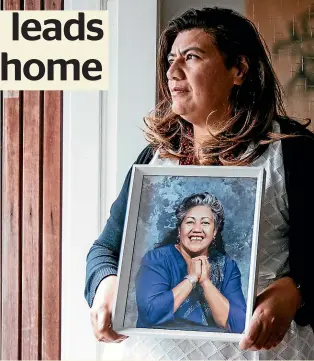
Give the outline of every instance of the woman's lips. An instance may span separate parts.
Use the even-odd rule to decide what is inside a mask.
[[[180,95],[185,94],[189,92],[187,88],[175,87],[173,89],[172,87],[171,94],[174,95]]]
[[[197,236],[194,236],[190,237],[190,240],[193,241],[202,241],[203,239],[203,237]]]

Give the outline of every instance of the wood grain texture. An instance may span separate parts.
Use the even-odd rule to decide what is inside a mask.
[[[62,131],[62,92],[3,92],[2,150],[1,155],[2,167],[1,232],[1,254],[2,258],[1,297],[2,306],[1,317],[1,359],[60,359],[61,355],[61,183],[62,179],[61,170],[62,151],[61,147]],[[64,6],[61,1],[23,0],[23,3],[15,0],[2,0],[2,10],[19,10],[22,3],[25,10],[58,10]]]
[[[42,248],[42,180],[42,150],[41,145],[42,141],[41,96],[39,91],[24,91],[23,112],[23,189],[22,193],[23,201],[22,224],[22,324],[21,355],[22,359],[41,359],[41,290],[42,286],[41,281],[42,277],[41,272]],[[41,10],[41,0],[24,0],[24,10]]]
[[[42,183],[41,174],[41,126],[40,92],[34,91],[25,91],[23,101],[23,190],[22,194],[23,200],[22,223],[22,359],[36,360],[40,358],[41,330],[41,245],[42,241],[41,220]]]
[[[4,111],[3,118],[3,128],[2,165],[2,280],[2,359],[20,359],[20,342],[21,336],[20,332],[21,322],[21,291],[20,287],[21,281],[21,274],[20,270],[21,258],[21,216],[20,212],[21,206],[20,192],[21,172],[20,166],[21,158],[21,151],[20,136],[21,132],[20,121],[20,97],[16,98],[5,98],[3,102]]]
[[[20,10],[20,1],[18,0],[3,0],[3,10]]]
[[[43,163],[43,235],[43,287],[42,352],[42,359],[46,360],[61,359],[61,251],[62,243],[61,245],[62,194],[62,92],[54,91],[46,91],[44,94],[44,124]],[[45,10],[59,10],[63,8],[63,2],[60,0],[45,0]]]
[[[24,10],[41,10],[41,1],[39,0],[24,0]]]
[[[21,132],[20,121],[20,93],[11,98],[9,94],[3,101],[2,147],[2,255],[2,276],[1,280],[2,292],[2,325],[1,359],[19,359],[21,354],[20,345],[21,335],[20,331],[21,327],[21,273],[20,269],[21,251],[21,216],[20,212],[21,202],[20,196],[21,174],[20,164],[21,160],[21,149],[20,136]],[[20,10],[20,5],[19,0],[3,0],[3,10]]]
[[[62,120],[61,121],[62,92],[48,91],[44,93],[44,127],[43,150],[43,274],[42,323],[43,330],[42,339],[42,359],[59,359],[61,355],[61,187],[62,183],[61,170],[61,166],[62,152],[61,148]]]

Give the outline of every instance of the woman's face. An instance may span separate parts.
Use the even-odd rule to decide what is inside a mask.
[[[201,29],[192,29],[178,34],[172,46],[170,54],[168,54],[169,68],[167,72],[168,84],[172,99],[172,111],[193,124],[199,126],[206,124],[206,119],[211,112],[215,119],[223,118],[228,113],[228,100],[231,89],[237,82],[238,69],[234,68],[228,69],[225,67],[223,57],[213,43],[210,35]]]
[[[212,241],[216,233],[213,214],[211,209],[206,206],[197,206],[190,209],[185,216],[181,224],[180,229],[180,245],[189,255],[193,257],[203,255],[208,255],[208,248]]]

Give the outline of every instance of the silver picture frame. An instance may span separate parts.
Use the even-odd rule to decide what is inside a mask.
[[[264,190],[265,172],[262,167],[202,166],[166,166],[134,165],[130,182],[129,193],[118,272],[118,286],[115,299],[112,320],[112,326],[114,330],[125,335],[138,335],[177,339],[204,339],[214,341],[237,342],[241,340],[242,335],[247,329],[252,317],[256,294],[258,267],[257,258],[261,207]],[[246,290],[245,294],[246,306],[245,327],[242,333],[232,332],[208,331],[185,329],[172,329],[161,326],[139,328],[134,322],[136,306],[135,286],[134,281],[137,272],[140,266],[139,261],[146,251],[152,248],[151,244],[144,245],[145,240],[140,231],[144,226],[141,218],[149,219],[154,217],[154,230],[156,223],[156,213],[152,207],[147,211],[143,204],[151,202],[156,198],[156,194],[161,192],[158,188],[162,183],[164,192],[166,182],[169,186],[168,198],[174,199],[182,197],[180,193],[184,193],[190,187],[197,192],[205,188],[215,187],[225,198],[224,204],[228,203],[228,199],[233,199],[229,214],[233,214],[234,222],[229,220],[229,228],[232,229],[242,222],[250,232],[242,232],[240,227],[237,231],[245,241],[243,261],[238,260],[240,269],[242,261],[246,271],[240,274],[245,278]],[[171,209],[169,212],[169,200],[166,201],[168,214],[159,213],[168,221],[171,215]],[[149,193],[147,184],[155,195]],[[227,225],[228,219],[228,211],[225,215]],[[145,234],[152,233],[147,229]],[[158,194],[159,199],[163,196]],[[177,186],[175,192],[173,187]],[[154,191],[154,184],[157,185]],[[149,215],[150,210],[153,214]]]

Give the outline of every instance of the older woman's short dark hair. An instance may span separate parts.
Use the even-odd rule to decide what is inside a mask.
[[[214,220],[215,229],[218,231],[222,231],[224,224],[224,210],[222,205],[220,201],[216,197],[216,196],[207,192],[193,194],[183,199],[183,200],[179,205],[176,210],[177,226],[178,228],[180,226],[189,210],[197,206],[206,206],[210,208],[213,214]]]

